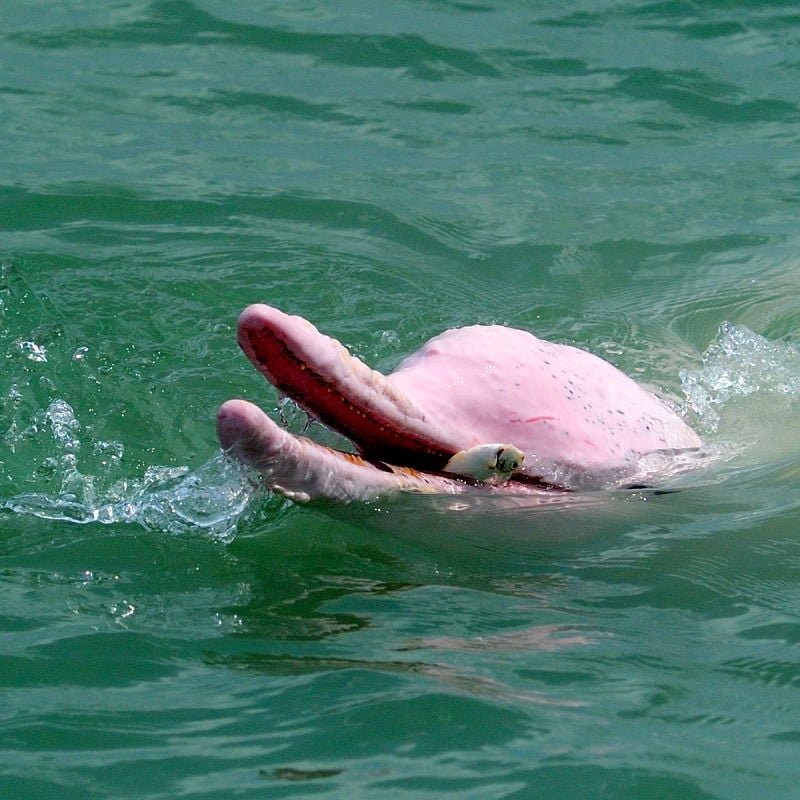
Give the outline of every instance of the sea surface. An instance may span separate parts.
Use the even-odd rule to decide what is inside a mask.
[[[229,798],[558,798],[565,800],[786,800],[800,793],[800,15],[796,0],[335,0],[2,0],[0,18],[0,796],[8,799]],[[306,317],[384,371],[446,327],[496,321],[591,350],[669,398],[706,441],[706,461],[662,491],[598,491],[554,508],[415,497],[332,510],[296,506],[265,491],[220,452],[214,430],[216,410],[228,397],[249,397],[279,419],[279,398],[236,347],[236,315],[257,300]]]

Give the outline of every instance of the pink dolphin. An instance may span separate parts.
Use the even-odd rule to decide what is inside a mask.
[[[322,422],[351,439],[359,455],[337,451],[285,431],[256,406],[244,400],[229,400],[219,409],[217,427],[220,444],[235,457],[260,471],[268,487],[298,502],[320,499],[341,502],[371,499],[397,491],[453,493],[478,490],[543,495],[566,490],[618,486],[640,478],[644,458],[669,458],[701,447],[700,439],[668,406],[609,363],[578,348],[546,342],[524,331],[501,326],[473,326],[445,331],[403,361],[391,375],[377,373],[307,321],[264,304],[249,306],[238,319],[238,342],[252,363],[274,386]],[[460,451],[483,453],[482,444],[498,455],[503,446],[521,456],[513,462],[508,481],[483,483],[477,474],[450,467]]]

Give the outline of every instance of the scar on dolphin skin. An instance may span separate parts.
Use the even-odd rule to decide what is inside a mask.
[[[241,399],[225,402],[218,416],[218,435],[223,448],[261,471],[266,484],[290,496],[347,502],[399,491],[458,493],[474,490],[541,494],[641,484],[637,463],[648,454],[683,453],[701,448],[700,438],[666,404],[608,362],[577,347],[546,342],[525,331],[503,326],[473,326],[445,331],[402,361],[389,376],[371,369],[337,341],[320,332],[308,321],[263,304],[248,307],[239,318],[239,342],[247,356],[267,379],[311,415],[350,439],[360,455],[351,458],[281,429],[255,405]],[[514,374],[514,381],[501,381],[504,391],[498,394],[498,378]],[[560,364],[558,374],[545,366],[547,362]],[[499,458],[506,447],[515,458]]]

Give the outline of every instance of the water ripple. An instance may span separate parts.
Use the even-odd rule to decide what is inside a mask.
[[[345,34],[298,32],[289,29],[230,22],[204,11],[186,0],[161,0],[152,4],[148,18],[95,29],[80,28],[48,33],[23,33],[7,34],[11,40],[42,49],[61,49],[73,47],[94,47],[131,46],[139,44],[218,46],[222,44],[299,55],[309,55],[321,61],[368,69],[404,69],[417,79],[439,81],[454,73],[482,77],[497,77],[498,73],[492,65],[475,53],[462,49],[433,43],[416,34]]]

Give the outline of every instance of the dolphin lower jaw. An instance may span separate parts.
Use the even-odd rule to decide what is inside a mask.
[[[443,476],[425,473],[408,467],[399,467],[380,462],[373,462],[358,455],[335,450],[300,436],[294,436],[279,426],[259,408],[245,400],[228,400],[219,410],[217,418],[217,433],[221,446],[232,456],[257,470],[270,488],[296,502],[304,503],[313,500],[345,502],[373,500],[390,492],[406,491],[447,494],[458,494],[466,489],[467,483]]]

